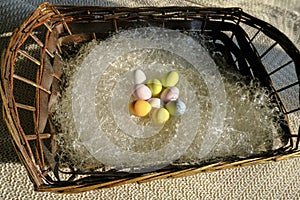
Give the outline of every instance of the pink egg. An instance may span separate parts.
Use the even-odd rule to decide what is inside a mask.
[[[167,88],[162,92],[160,97],[162,101],[166,102],[173,101],[177,100],[179,96],[179,90],[178,88],[174,86],[175,87],[169,87]]]
[[[143,84],[136,84],[134,88],[134,92],[133,93],[136,98],[140,100],[147,100],[151,98],[152,96],[151,90],[145,85]]]

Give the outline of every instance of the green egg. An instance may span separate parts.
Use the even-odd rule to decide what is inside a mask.
[[[176,85],[178,83],[179,79],[179,75],[176,71],[172,71],[166,74],[162,77],[162,83],[163,87],[172,87]]]

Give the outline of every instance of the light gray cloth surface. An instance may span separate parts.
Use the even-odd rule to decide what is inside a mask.
[[[0,155],[0,199],[300,199],[300,158],[283,161],[266,165],[258,165],[236,169],[232,169],[211,173],[204,173],[185,178],[166,180],[160,180],[143,184],[129,184],[109,189],[87,192],[79,194],[64,195],[48,193],[39,193],[33,191],[33,186],[28,177],[24,168],[19,161],[12,146],[5,124],[1,118],[0,123],[0,144],[1,148]],[[182,1],[176,0],[172,1],[150,0],[127,0],[123,1],[119,0],[104,1],[98,0],[86,0],[82,1],[76,0],[68,0],[66,1],[50,1],[50,3],[76,5],[128,6],[167,6],[171,5],[216,6],[237,6],[241,7],[246,11],[277,26],[281,30],[285,32],[298,47],[300,47],[300,19],[299,15],[300,11],[300,2],[297,0],[273,0],[263,3],[257,0],[252,1],[242,0],[192,0]],[[12,31],[22,23],[25,19],[43,1],[37,0],[20,0],[10,1],[0,0],[0,54],[7,44]]]

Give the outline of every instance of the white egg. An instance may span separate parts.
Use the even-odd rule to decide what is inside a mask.
[[[141,84],[145,82],[146,81],[146,77],[145,73],[141,70],[140,69],[136,69],[133,73],[133,77],[135,85],[136,84]]]
[[[152,107],[153,108],[162,108],[164,104],[162,100],[158,98],[152,98],[148,100],[148,101]]]

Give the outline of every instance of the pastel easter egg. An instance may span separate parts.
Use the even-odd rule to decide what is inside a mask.
[[[135,85],[133,94],[134,94],[135,97],[140,100],[147,100],[151,98],[152,97],[152,93],[150,89],[145,85],[143,84],[138,84],[136,85]]]
[[[186,106],[184,102],[180,100],[175,100],[177,101],[169,101],[166,105],[166,109],[169,111],[170,115],[175,116],[179,116],[183,114],[186,110]]]
[[[152,107],[151,107],[150,103],[146,102],[148,101],[141,100],[137,100],[135,101],[130,103],[129,108],[130,113],[140,117],[144,117],[148,115],[151,110]]]
[[[135,107],[134,109],[135,101],[132,102],[130,102],[129,107],[129,111],[131,114],[136,115],[135,112]]]
[[[133,73],[133,77],[135,85],[136,84],[141,84],[145,82],[146,81],[146,77],[145,73],[141,70],[140,69],[136,69]]]
[[[159,95],[160,91],[161,93],[162,87],[162,83],[157,79],[151,79],[147,81],[146,84],[149,88],[151,91],[153,96],[155,96]]]
[[[158,98],[150,98],[148,101],[152,107],[153,108],[159,108],[163,107],[164,104],[162,100]]]
[[[163,108],[155,108],[151,113],[151,117],[152,121],[156,124],[162,124],[168,121],[170,117],[170,115],[167,109]]]
[[[163,87],[172,87],[176,85],[178,83],[179,79],[179,75],[176,71],[172,71],[166,74],[162,77],[162,83]]]
[[[163,90],[163,91],[160,96],[161,100],[165,102],[174,101],[178,99],[179,95],[179,90],[178,88],[174,86],[175,87],[169,87]]]

